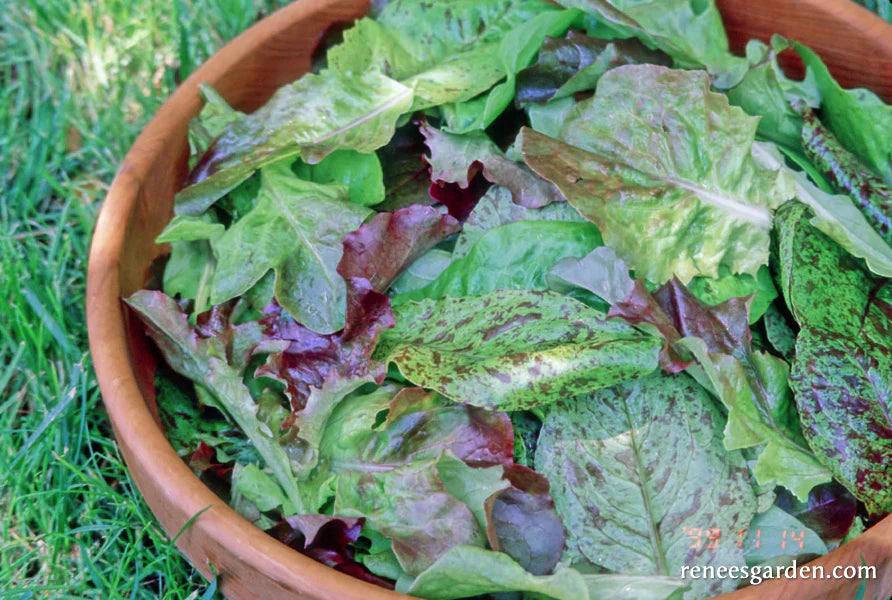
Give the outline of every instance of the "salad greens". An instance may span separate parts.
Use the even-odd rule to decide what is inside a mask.
[[[744,58],[733,55],[713,1],[565,0],[559,6],[540,0],[390,0],[347,28],[311,73],[284,87],[253,114],[235,111],[211,88],[203,87],[206,106],[189,127],[191,173],[175,204],[176,215],[156,241],[170,245],[159,287],[126,297],[167,363],[158,374],[159,406],[171,441],[192,468],[242,515],[297,551],[370,583],[431,600],[478,598],[506,600],[699,599],[737,588],[734,579],[692,579],[687,567],[778,567],[824,554],[892,510],[892,191],[892,109],[869,91],[840,89],[816,53],[792,40],[751,41]],[[804,81],[787,79],[776,59],[782,50],[796,51],[808,67]]]

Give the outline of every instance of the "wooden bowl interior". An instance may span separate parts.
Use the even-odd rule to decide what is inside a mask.
[[[178,536],[176,544],[206,577],[218,571],[221,590],[230,599],[389,600],[408,598],[344,576],[290,550],[250,525],[211,493],[186,467],[162,435],[154,403],[154,354],[137,320],[122,311],[119,299],[145,286],[153,260],[168,250],[153,241],[172,216],[173,196],[185,180],[188,159],[187,124],[201,109],[197,85],[208,82],[234,107],[247,112],[258,108],[281,85],[307,72],[318,40],[331,23],[350,21],[366,12],[367,0],[303,0],[276,13],[234,40],[192,75],[160,110],[129,152],[115,179],[98,222],[91,250],[88,283],[88,317],[91,348],[103,395],[115,433],[134,480],[167,533]],[[844,85],[870,87],[888,101],[892,98],[892,28],[847,0],[820,1],[770,0],[718,0],[734,48],[741,52],[749,36],[767,39],[776,31],[802,41],[816,49]],[[851,544],[819,560],[823,563],[858,564],[859,551],[871,565],[883,562],[886,579],[872,583],[865,598],[892,589],[889,540],[892,524],[889,518]],[[768,583],[733,593],[728,598],[814,598],[852,598],[857,582],[810,581]],[[200,513],[181,533],[183,525]]]

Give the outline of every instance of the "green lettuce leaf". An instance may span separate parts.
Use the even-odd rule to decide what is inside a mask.
[[[447,296],[455,297],[480,295],[497,289],[542,290],[547,288],[546,277],[549,270],[556,261],[567,256],[581,256],[603,243],[596,227],[587,222],[535,221],[519,221],[496,227],[485,233],[474,245],[465,257],[454,260],[434,281],[425,287],[393,298],[395,305],[411,300],[438,299]]]
[[[201,156],[226,127],[244,117],[245,113],[232,109],[222,96],[206,83],[201,83],[198,88],[205,102],[198,116],[191,119],[189,123],[188,135],[190,146],[190,158],[194,160]]]
[[[821,95],[821,118],[847,149],[855,154],[876,171],[888,184],[892,185],[892,107],[884,102],[871,91],[862,88],[849,90],[844,89],[835,81],[827,68],[816,53],[809,48],[792,40],[791,45],[797,52],[806,66],[814,75],[815,84]]]
[[[467,256],[473,246],[489,231],[499,226],[520,221],[557,221],[584,222],[585,220],[572,206],[565,202],[556,202],[540,208],[530,208],[514,203],[511,191],[507,188],[495,185],[489,188],[465,220],[461,233],[457,239],[453,251],[453,257],[457,259]]]
[[[813,184],[804,172],[793,173],[795,181],[795,198],[810,207],[815,214],[810,223],[853,255],[864,260],[870,270],[883,277],[892,277],[892,249],[873,228],[848,196],[828,193]],[[753,146],[753,157],[767,168],[784,168],[783,158],[776,148],[770,144],[757,142]]]
[[[156,243],[171,243],[171,254],[164,270],[162,287],[167,296],[194,299],[193,313],[198,314],[210,308],[209,298],[216,260],[213,254],[210,241],[215,239],[225,231],[225,227],[217,222],[213,215],[206,214],[199,217],[179,216],[174,218],[156,239]]]
[[[663,53],[650,50],[637,40],[608,40],[591,37],[580,32],[571,30],[562,38],[547,38],[539,52],[537,62],[518,73],[516,102],[520,104],[533,102],[542,103],[570,96],[578,92],[594,89],[599,79],[607,70],[625,64],[660,64],[669,67],[671,59]]]
[[[285,161],[263,169],[260,194],[253,209],[210,242],[217,260],[210,297],[211,304],[218,304],[245,293],[270,270],[275,271],[275,296],[278,303],[308,328],[319,333],[331,333],[343,328],[346,308],[346,284],[336,270],[343,253],[343,241],[346,234],[358,228],[372,211],[347,201],[347,189],[340,185],[320,185],[297,179]]]
[[[418,575],[406,591],[412,595],[433,600],[454,600],[491,593],[521,591],[542,594],[555,600],[586,600],[590,598],[584,577],[572,568],[561,568],[552,575],[544,576],[532,575],[506,554],[469,546],[458,546],[449,550],[435,563]]]
[[[379,360],[396,363],[402,375],[417,385],[436,390],[455,401],[480,407],[516,410],[541,405],[643,375],[655,370],[661,341],[618,321],[604,321],[602,313],[572,299],[552,293],[523,290],[501,290],[477,296],[404,303],[395,308],[396,327],[383,333],[374,357]]]
[[[292,168],[300,179],[321,184],[341,184],[348,188],[348,195],[351,202],[365,206],[372,206],[383,201],[385,196],[382,167],[379,159],[375,153],[362,154],[353,150],[336,150],[317,164],[309,164],[299,160]]]
[[[674,70],[648,65],[632,65],[612,69],[601,78],[595,97],[577,104],[563,125],[558,141],[526,128],[522,130],[522,150],[528,166],[558,186],[574,207],[600,227],[606,242],[640,276],[660,284],[675,276],[686,282],[699,274],[717,278],[722,265],[732,273],[748,273],[755,277],[761,265],[767,264],[772,210],[794,194],[792,178],[787,172],[765,169],[750,154],[758,120],[729,105],[725,96],[710,92],[705,73]]]
[[[692,549],[687,541],[686,528],[708,524],[723,531],[736,531],[748,527],[757,506],[743,455],[727,451],[722,444],[723,419],[706,392],[685,375],[656,374],[555,403],[550,408],[540,436],[536,460],[537,469],[550,479],[556,507],[568,532],[568,554],[616,572],[638,575],[677,575],[685,565],[744,565],[744,555],[735,544],[704,545]],[[704,596],[734,589],[735,581],[694,580],[689,583],[696,594]]]
[[[747,65],[745,60],[731,54],[727,37],[721,17],[714,0],[699,1],[691,0],[664,0],[656,7],[651,0],[561,0],[560,4],[569,8],[578,8],[591,14],[608,25],[608,33],[621,38],[636,37],[650,47],[657,48],[670,55],[679,67],[708,70],[718,87],[726,89],[735,86],[746,72]]]
[[[701,276],[695,277],[687,286],[690,291],[701,300],[713,306],[735,297],[744,297],[755,294],[750,305],[749,314],[749,321],[751,325],[763,316],[778,294],[767,266],[762,266],[754,277],[748,274],[731,274],[726,271],[720,273],[719,278],[712,278]]]
[[[530,19],[506,34],[495,51],[481,52],[481,59],[492,65],[498,65],[507,79],[487,93],[467,101],[444,104],[441,108],[441,113],[446,123],[446,129],[453,133],[464,133],[488,127],[514,100],[516,88],[516,74],[522,69],[529,65],[547,36],[563,35],[581,13],[571,10],[558,10],[540,14]]]
[[[468,188],[471,171],[482,167],[482,174],[486,180],[509,189],[515,204],[530,208],[539,208],[555,202],[561,202],[565,200],[558,189],[551,183],[540,178],[525,165],[508,159],[489,138],[484,132],[476,131],[462,135],[447,133],[423,123],[420,128],[431,154],[426,158],[431,167],[431,180],[456,183],[462,188]]]

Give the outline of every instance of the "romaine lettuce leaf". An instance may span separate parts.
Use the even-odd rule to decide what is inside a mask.
[[[458,402],[492,409],[515,410],[547,404],[561,398],[576,395],[649,373],[655,369],[661,341],[618,321],[604,321],[603,314],[577,301],[554,293],[522,290],[499,290],[485,295],[404,303],[395,308],[396,327],[383,335],[374,356],[376,360],[396,363],[402,375],[417,385],[436,390]]]
[[[732,273],[748,273],[755,277],[760,266],[767,264],[772,210],[794,195],[792,177],[786,172],[764,168],[750,155],[758,120],[729,105],[725,97],[710,91],[706,74],[646,65],[630,65],[611,70],[601,78],[595,97],[577,104],[562,127],[559,141],[525,128],[522,132],[522,150],[528,166],[557,185],[574,207],[599,226],[607,244],[640,276],[659,284],[677,276],[685,283],[699,274],[717,278],[722,265]]]

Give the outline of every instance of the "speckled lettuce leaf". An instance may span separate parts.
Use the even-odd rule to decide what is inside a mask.
[[[319,447],[319,463],[310,478],[301,485],[302,492],[312,494],[320,503],[333,496],[333,514],[366,517],[366,524],[392,540],[394,552],[406,573],[418,575],[454,545],[485,545],[485,534],[469,507],[449,493],[439,475],[439,464],[447,451],[457,459],[480,465],[510,464],[513,445],[510,420],[507,415],[442,401],[434,394],[413,387],[398,392],[390,385],[367,394],[354,394],[341,400],[328,416]]]
[[[791,373],[791,386],[795,394],[806,438],[818,457],[847,488],[866,505],[868,512],[874,515],[884,515],[892,511],[892,473],[887,466],[892,463],[892,417],[892,346],[875,342],[866,336],[855,338],[844,337],[831,330],[807,327],[801,332],[796,343],[796,356]]]
[[[875,284],[855,260],[831,240],[810,225],[807,206],[790,203],[778,213],[779,260],[783,293],[793,315],[802,327],[796,341],[796,352],[791,371],[790,380],[803,426],[803,433],[819,460],[874,514],[884,514],[892,510],[892,473],[885,467],[892,459],[892,446],[887,442],[892,436],[892,349],[889,303],[872,296]]]
[[[190,174],[187,187],[176,195],[175,210],[178,214],[199,214],[261,167],[285,157],[299,154],[306,162],[317,162],[336,149],[350,149],[367,154],[384,145],[393,135],[397,118],[409,109],[413,96],[413,90],[383,75],[376,70],[348,75],[330,69],[318,74],[309,74],[279,89],[263,107],[228,126],[215,140],[202,156]]]
[[[278,442],[276,433],[257,416],[258,406],[243,381],[244,358],[233,352],[233,348],[238,347],[237,338],[254,335],[256,324],[251,322],[238,326],[229,327],[226,335],[205,336],[189,325],[187,317],[172,299],[160,292],[141,290],[126,298],[127,305],[135,311],[146,326],[149,334],[160,349],[168,365],[179,374],[190,379],[210,393],[218,406],[229,415],[251,442],[263,458],[266,466],[273,474],[296,512],[306,512],[286,452]],[[223,338],[229,337],[229,343]]]
[[[483,235],[465,257],[454,260],[433,282],[422,288],[393,298],[395,305],[414,300],[437,299],[447,296],[453,297],[476,296],[499,289],[532,290],[547,290],[546,278],[548,271],[557,260],[567,256],[582,256],[602,243],[598,229],[588,222],[532,221],[519,221],[494,228]]]
[[[811,214],[808,207],[799,203],[788,203],[778,213],[777,223],[778,253],[778,270],[781,290],[789,310],[800,326],[819,327],[853,338],[861,328],[869,292],[873,285],[870,277],[855,258],[810,224]]]
[[[556,202],[540,208],[529,208],[514,203],[511,190],[494,184],[487,191],[474,208],[464,223],[461,234],[457,237],[452,256],[457,259],[466,256],[477,241],[481,239],[486,232],[499,226],[519,221],[557,221],[584,222],[585,220],[572,206],[565,202]]]
[[[671,59],[662,52],[650,50],[638,40],[609,40],[593,37],[572,30],[562,37],[546,38],[539,52],[537,62],[518,73],[516,103],[544,103],[551,100],[571,96],[575,93],[594,89],[599,79],[607,70],[625,64],[661,64],[669,67]]]
[[[484,295],[404,303],[395,308],[396,327],[383,335],[375,354],[375,359],[395,363],[405,378],[422,387],[436,390],[455,401],[481,407],[515,410],[547,404],[563,397],[580,394],[648,373],[655,369],[661,341],[617,320],[605,321],[603,314],[575,300],[549,292],[521,290],[498,290]]]
[[[869,223],[848,196],[828,193],[811,182],[805,173],[794,172],[796,199],[810,207],[814,213],[811,224],[828,236],[854,256],[864,259],[869,269],[878,275],[885,277],[892,277],[892,249]],[[760,163],[769,168],[783,168],[783,158],[776,148],[770,144],[757,142],[753,146],[753,155]]]
[[[888,185],[860,161],[857,157],[842,146],[836,136],[825,127],[811,108],[801,101],[795,101],[792,106],[801,114],[804,124],[802,130],[802,143],[807,157],[836,190],[846,194],[850,197],[871,226],[887,244],[892,244],[892,186]],[[892,112],[890,116],[888,131],[892,133]],[[892,163],[892,146],[890,146],[890,163]]]
[[[606,242],[638,275],[660,284],[675,276],[686,282],[699,274],[718,278],[722,265],[732,273],[756,274],[761,265],[767,264],[772,210],[794,194],[791,175],[761,167],[750,154],[758,120],[729,105],[725,96],[709,91],[709,81],[703,72],[673,70],[651,65],[632,65],[612,69],[601,78],[595,97],[575,105],[556,140],[526,128],[522,130],[522,151],[528,166],[557,185],[571,204],[600,227]]]
[[[508,159],[489,138],[485,133],[477,131],[462,135],[453,134],[441,131],[423,122],[420,128],[430,152],[427,160],[431,166],[431,180],[456,183],[462,188],[468,188],[471,170],[482,168],[482,174],[486,180],[509,189],[515,204],[530,208],[537,208],[565,200],[558,189],[551,183],[540,178],[525,165]]]
[[[657,11],[651,0],[560,0],[563,6],[581,9],[603,20],[618,37],[636,37],[650,47],[658,48],[671,56],[680,68],[707,69],[718,87],[727,89],[737,84],[746,72],[747,64],[745,60],[731,54],[723,22],[714,1],[698,2],[691,0],[664,0]]]
[[[469,546],[459,546],[449,550],[435,563],[419,575],[405,591],[411,595],[432,600],[455,600],[490,593],[522,591],[544,595],[555,600],[590,600],[585,578],[577,571],[566,567],[558,569],[553,575],[541,576],[532,575],[506,554]]]
[[[263,169],[260,194],[253,209],[211,242],[217,260],[210,300],[214,305],[244,294],[270,270],[275,271],[275,295],[277,302],[305,326],[319,333],[331,333],[344,327],[346,306],[346,284],[336,270],[342,255],[344,236],[359,227],[371,210],[347,201],[347,189],[340,185],[319,185],[298,179],[283,161]]]
[[[744,457],[738,452],[727,452],[722,443],[723,418],[707,394],[687,376],[657,373],[573,399],[568,396],[551,406],[540,435],[535,467],[552,482],[552,495],[568,534],[568,553],[615,572],[637,575],[678,575],[683,565],[744,565],[743,551],[732,544],[691,549],[684,528],[705,523],[727,532],[747,528],[755,512],[756,503]],[[690,582],[693,591],[702,597],[735,588],[734,581],[696,580]]]

